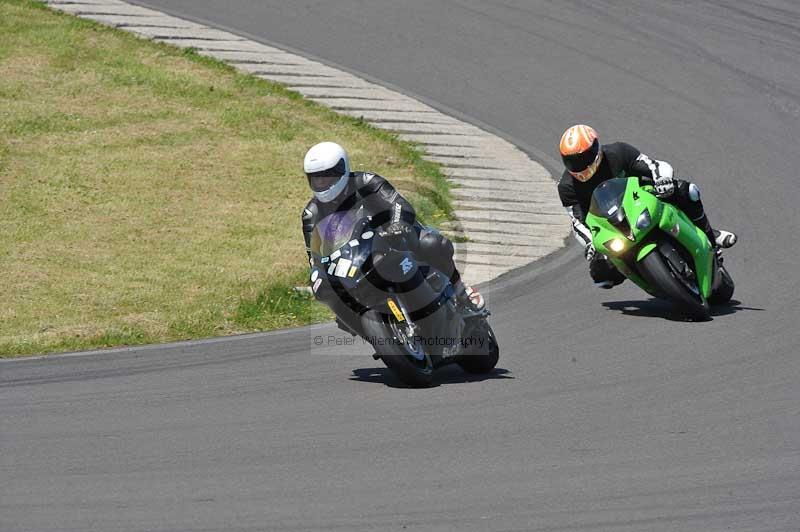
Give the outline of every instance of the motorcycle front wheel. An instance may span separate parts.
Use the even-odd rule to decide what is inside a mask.
[[[681,277],[669,267],[668,262],[659,251],[653,251],[637,264],[640,273],[650,285],[655,287],[669,299],[678,305],[682,311],[697,320],[707,320],[710,316],[710,311],[708,303],[700,294],[699,289],[695,283]]]
[[[362,326],[366,339],[374,348],[378,356],[395,375],[405,384],[415,387],[428,387],[432,385],[433,375],[433,365],[430,357],[422,346],[414,338],[407,323],[397,321],[391,314],[385,318],[375,311],[369,311],[362,316]]]

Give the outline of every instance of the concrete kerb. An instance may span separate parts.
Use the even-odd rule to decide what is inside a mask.
[[[196,50],[200,53],[226,62],[239,70],[285,85],[307,98],[347,115],[356,117],[420,146],[426,159],[439,163],[448,179],[457,186],[453,190],[456,220],[442,229],[457,238],[457,261],[464,269],[464,277],[473,284],[480,284],[549,254],[563,246],[569,227],[559,215],[561,211],[554,182],[549,172],[511,142],[448,113],[443,113],[415,98],[312,59],[252,40],[233,33],[118,0],[48,0],[49,7],[131,32],[141,37]]]

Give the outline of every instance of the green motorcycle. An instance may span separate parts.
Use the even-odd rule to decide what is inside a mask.
[[[689,317],[702,320],[708,319],[710,315],[709,305],[722,304],[730,300],[734,291],[734,283],[708,238],[685,214],[673,205],[663,202],[656,197],[652,186],[641,184],[638,177],[612,179],[604,182],[595,189],[586,222],[591,231],[596,251],[605,255],[620,272],[651,295],[672,301]]]

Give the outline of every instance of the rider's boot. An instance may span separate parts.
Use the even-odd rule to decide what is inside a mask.
[[[475,311],[480,311],[484,309],[485,305],[485,301],[482,295],[477,290],[466,284],[459,278],[454,285],[455,292],[457,301],[466,308]]]
[[[712,228],[705,212],[703,204],[700,198],[700,191],[697,186],[687,181],[681,181],[676,189],[675,204],[685,212],[692,220],[695,225],[705,232],[711,243],[720,248],[730,248],[737,242],[737,236],[734,232],[716,230]]]
[[[717,230],[712,230],[713,236],[713,242],[720,248],[729,248],[736,244],[738,238],[736,234],[732,232],[721,230]]]

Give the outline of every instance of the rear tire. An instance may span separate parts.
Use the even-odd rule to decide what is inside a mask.
[[[721,305],[729,302],[733,295],[735,288],[734,282],[731,276],[723,266],[719,266],[719,275],[721,275],[720,284],[714,292],[709,296],[708,301],[710,305]]]
[[[499,359],[499,346],[492,329],[484,317],[473,331],[470,336],[482,338],[485,343],[481,351],[460,356],[456,363],[467,373],[478,374],[485,374],[491,372],[495,367]]]
[[[369,311],[362,318],[362,325],[366,339],[372,344],[378,356],[395,375],[404,383],[413,387],[428,387],[432,385],[433,375],[433,368],[429,357],[426,353],[424,360],[419,361],[414,358],[410,344],[404,342],[392,330],[391,326],[383,320],[377,312]]]
[[[685,285],[683,281],[679,280],[666,263],[660,252],[656,250],[648,254],[638,265],[639,271],[648,283],[659,290],[670,300],[679,305],[682,310],[691,317],[697,320],[707,320],[710,316],[709,306],[699,293],[695,294]]]

